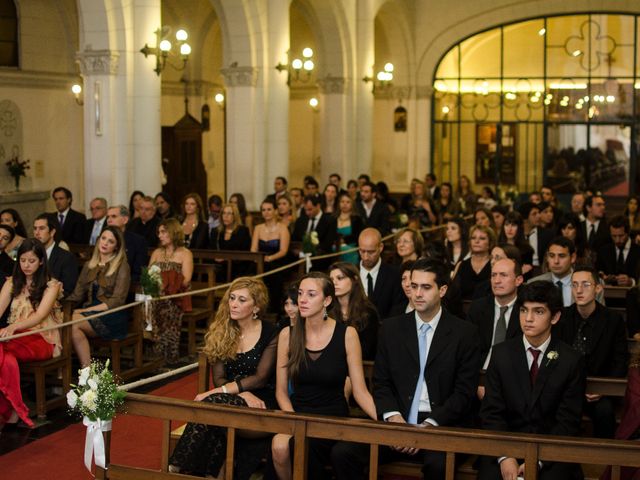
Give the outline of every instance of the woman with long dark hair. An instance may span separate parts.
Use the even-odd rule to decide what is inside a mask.
[[[14,236],[12,240],[5,248],[6,253],[13,259],[17,259],[17,253],[20,246],[24,239],[28,236],[22,219],[19,214],[18,211],[12,208],[1,210],[0,215],[0,224],[7,225],[13,228],[14,232]]]
[[[229,203],[234,203],[238,207],[243,225],[244,225],[248,228],[252,234],[254,229],[253,221],[253,217],[249,213],[247,209],[245,197],[242,193],[233,193],[229,198]]]
[[[206,248],[209,242],[208,235],[208,224],[205,219],[203,202],[199,194],[195,193],[189,193],[184,198],[182,205],[182,227],[184,235],[184,243],[186,248],[193,249],[202,249]]]
[[[498,237],[498,243],[505,243],[517,247],[520,252],[522,263],[522,270],[525,275],[525,279],[527,279],[526,275],[533,270],[533,249],[525,237],[524,230],[524,222],[520,213],[513,211],[507,213],[501,230]]]
[[[140,217],[140,205],[145,196],[143,192],[139,190],[134,190],[130,196],[129,206],[130,220]]]
[[[276,408],[274,375],[278,330],[273,324],[263,319],[268,303],[267,289],[261,280],[242,277],[235,280],[224,294],[214,320],[211,324],[205,337],[205,345],[203,351],[213,365],[213,375],[214,389],[196,395],[195,400],[215,404],[221,404],[263,409]],[[219,474],[226,456],[226,429],[204,424],[188,423],[170,459],[170,472],[223,477]],[[261,453],[243,444],[246,434],[240,430],[237,440],[234,479],[248,479],[257,468],[269,445],[263,444]],[[251,432],[254,439],[256,432]]]
[[[344,323],[355,328],[358,333],[361,345],[363,360],[374,360],[377,342],[377,333],[380,320],[376,308],[366,295],[360,278],[359,269],[349,262],[336,262],[329,267],[329,276],[334,285],[335,293],[341,312]]]
[[[131,278],[122,232],[118,228],[108,225],[102,232],[95,245],[91,259],[85,263],[79,277],[73,292],[67,299],[72,302],[82,303],[81,308],[74,310],[72,319],[76,320],[122,306],[126,301],[128,295]],[[83,368],[90,364],[90,347],[87,337],[99,337],[107,339],[123,339],[127,334],[127,320],[130,312],[124,311],[119,311],[83,322],[77,323],[72,326],[72,337],[74,348]]]
[[[339,246],[340,250],[350,250],[356,247],[359,234],[364,228],[364,221],[355,211],[354,206],[354,202],[350,195],[346,193],[340,194],[338,203],[339,207],[339,212],[337,216],[337,231],[339,239]],[[341,255],[341,259],[358,265],[360,259],[357,250]]]
[[[461,218],[453,218],[447,222],[445,234],[445,245],[449,261],[453,267],[456,265],[467,257],[469,245],[468,244],[468,226],[465,220]]]
[[[340,318],[340,310],[335,308],[335,291],[332,281],[325,273],[311,272],[301,279],[298,295],[298,303],[300,315],[295,327],[282,329],[278,343],[276,377],[276,398],[281,409],[285,411],[348,417],[349,410],[344,391],[346,377],[350,378],[355,400],[371,419],[376,419],[376,408],[364,380],[360,343],[355,328],[345,325]],[[312,480],[326,478],[325,466],[329,463],[330,450],[334,442],[329,440],[309,439],[308,444],[308,465],[305,478]],[[292,475],[290,457],[292,436],[278,433],[272,440],[272,450],[274,465],[278,478],[289,480]],[[289,380],[293,391],[289,396]]]
[[[323,212],[332,215],[337,215],[338,211],[338,202],[339,190],[334,184],[330,183],[325,186],[323,194]]]
[[[62,323],[62,314],[58,300],[61,295],[62,287],[60,282],[49,277],[46,254],[43,244],[35,239],[25,239],[18,250],[18,261],[14,268],[13,275],[5,282],[0,293],[0,317],[10,306],[10,312],[7,327],[0,329],[0,339],[27,331],[37,331],[43,328]],[[60,355],[62,348],[59,331],[55,329],[44,332],[0,342],[0,431],[6,423],[16,423],[19,419],[30,426],[34,426],[28,415],[28,410],[21,397],[19,363],[24,362],[46,360]]]
[[[558,220],[556,233],[558,236],[562,236],[572,241],[576,248],[576,252],[577,256],[576,260],[576,264],[593,264],[593,256],[591,250],[587,248],[586,242],[582,234],[581,222],[577,216],[573,214],[566,214]]]

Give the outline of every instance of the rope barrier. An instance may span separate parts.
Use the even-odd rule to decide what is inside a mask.
[[[188,365],[171,370],[167,372],[161,373],[154,376],[145,378],[126,384],[118,386],[118,389],[124,391],[128,391],[132,389],[172,377],[182,373],[190,371],[198,367],[198,363],[195,362]]]

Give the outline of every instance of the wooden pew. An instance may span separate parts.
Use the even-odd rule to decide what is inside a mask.
[[[197,478],[182,474],[168,473],[169,446],[171,420],[204,423],[227,428],[227,444],[225,478],[232,480],[236,432],[241,429],[273,433],[291,434],[294,442],[293,479],[301,480],[305,477],[307,451],[306,447],[308,438],[330,439],[371,444],[369,479],[378,479],[378,451],[380,445],[400,445],[446,452],[446,479],[451,480],[455,477],[455,456],[457,452],[495,456],[504,455],[523,459],[530,465],[543,461],[579,461],[583,458],[596,465],[614,465],[611,478],[618,480],[620,473],[618,466],[640,467],[640,443],[631,441],[592,439],[484,431],[480,430],[442,427],[426,429],[408,425],[281,412],[219,405],[129,393],[124,403],[127,413],[161,419],[163,424],[160,472],[111,463],[107,455],[108,470],[97,468],[96,478],[108,478],[112,480]],[[538,472],[536,468],[525,471],[526,480],[536,480]],[[110,431],[106,435],[109,445]]]
[[[21,376],[33,376],[35,381],[36,399],[36,412],[38,419],[44,419],[49,411],[55,408],[66,406],[66,393],[69,392],[72,373],[71,356],[73,349],[71,341],[71,327],[62,327],[60,331],[62,350],[61,354],[57,357],[47,360],[22,363],[19,364]],[[46,395],[47,377],[53,385],[61,387],[61,393],[53,395],[49,400]],[[66,323],[71,320],[71,305],[68,303],[63,303],[63,322]]]
[[[256,252],[229,250],[210,250],[196,249],[192,250],[194,259],[194,263],[198,264],[203,263],[213,263],[217,260],[222,259],[225,265],[225,279],[228,284],[233,280],[232,271],[233,261],[251,262],[255,264],[255,270],[256,274],[260,274],[264,272],[264,260],[265,254],[260,252]]]

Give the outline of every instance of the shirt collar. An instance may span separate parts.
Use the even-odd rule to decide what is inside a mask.
[[[571,269],[569,273],[565,276],[561,278],[557,277],[556,275],[552,273],[551,275],[552,277],[552,281],[554,284],[558,282],[556,281],[561,281],[564,287],[570,284],[573,271],[573,269]]]
[[[382,261],[380,257],[377,263],[376,263],[372,269],[368,270],[365,269],[361,260],[360,265],[361,270],[371,274],[372,276],[376,276],[378,273],[381,266]]]
[[[61,212],[58,212],[58,218],[61,214],[62,215],[66,218],[66,217],[69,212],[71,207],[68,207],[68,208]]]
[[[435,332],[441,318],[442,312],[442,307],[440,307],[438,311],[434,316],[428,323],[434,332]],[[422,325],[426,323],[420,317],[417,311],[414,310],[414,317],[416,326],[416,330],[419,332]]]
[[[55,246],[55,242],[52,242],[50,248],[49,246],[46,250],[46,254],[48,260],[49,259],[51,255],[52,251]]]
[[[536,349],[541,351],[541,354],[544,355],[551,341],[551,334],[544,343],[538,347],[535,347],[529,343],[524,334],[523,335],[523,342],[525,350],[526,352],[530,348]]]
[[[513,307],[517,300],[517,294],[513,299],[512,301],[505,305],[500,305],[494,295],[494,303],[495,307],[499,309],[500,308],[504,306],[508,307],[507,308],[507,310]]]

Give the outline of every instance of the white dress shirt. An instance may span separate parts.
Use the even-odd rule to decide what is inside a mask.
[[[508,330],[511,315],[515,304],[517,299],[517,295],[513,300],[506,305],[500,305],[494,298],[494,317],[492,335],[492,345],[488,353],[482,368],[486,370],[488,366],[491,357],[497,323],[500,317],[500,308],[504,306],[508,307],[505,313],[505,321],[506,329]]]
[[[371,270],[366,270],[363,266],[361,261],[360,264],[360,277],[365,293],[368,294],[368,280],[367,276],[370,274],[372,278],[373,284],[373,288],[375,289],[377,279],[380,269],[382,261],[381,257]]]

